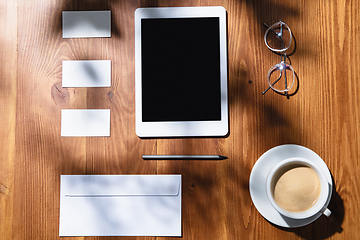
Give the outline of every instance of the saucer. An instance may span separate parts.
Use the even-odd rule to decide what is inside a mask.
[[[266,179],[268,174],[275,165],[281,161],[288,158],[297,157],[305,158],[310,160],[317,164],[324,172],[328,181],[330,187],[329,196],[325,206],[327,207],[330,201],[332,193],[332,180],[330,172],[324,161],[313,151],[303,146],[290,144],[282,145],[273,148],[264,153],[257,161],[254,165],[250,177],[249,184],[250,194],[253,202],[256,208],[265,219],[272,223],[282,227],[291,228],[300,227],[309,224],[314,221],[323,214],[320,212],[310,218],[302,219],[293,219],[283,216],[278,212],[275,209],[271,204],[267,197],[266,190]]]

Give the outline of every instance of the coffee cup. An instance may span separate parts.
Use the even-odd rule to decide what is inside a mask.
[[[327,207],[327,202],[330,196],[330,185],[327,180],[326,176],[322,169],[314,162],[304,158],[295,157],[283,160],[273,167],[273,168],[269,173],[266,182],[266,191],[268,199],[274,208],[283,216],[294,219],[303,219],[311,217],[319,213],[320,212],[326,216],[330,216],[331,212]]]

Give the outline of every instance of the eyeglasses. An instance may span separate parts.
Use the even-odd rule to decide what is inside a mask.
[[[290,29],[288,25],[280,20],[280,21],[270,26],[264,23],[264,25],[268,28],[265,33],[264,38],[266,46],[273,52],[280,56],[280,62],[271,67],[267,75],[267,79],[269,86],[262,94],[265,94],[270,88],[276,92],[288,95],[288,91],[293,87],[295,80],[295,74],[293,69],[291,65],[285,61],[288,59],[286,52],[290,47],[292,40],[292,34]]]

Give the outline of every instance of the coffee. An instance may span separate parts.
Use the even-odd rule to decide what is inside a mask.
[[[303,166],[298,166],[291,168],[276,178],[276,182],[274,184],[273,193],[273,197],[276,203],[282,208],[290,212],[302,212],[307,210],[315,204],[319,197],[321,190],[321,184],[319,178],[316,173],[312,168]]]

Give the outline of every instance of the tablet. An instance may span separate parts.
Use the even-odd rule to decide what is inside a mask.
[[[140,8],[135,11],[135,87],[136,133],[139,137],[178,137],[225,136],[228,132],[227,64],[226,10],[222,7],[175,7],[171,8]]]

